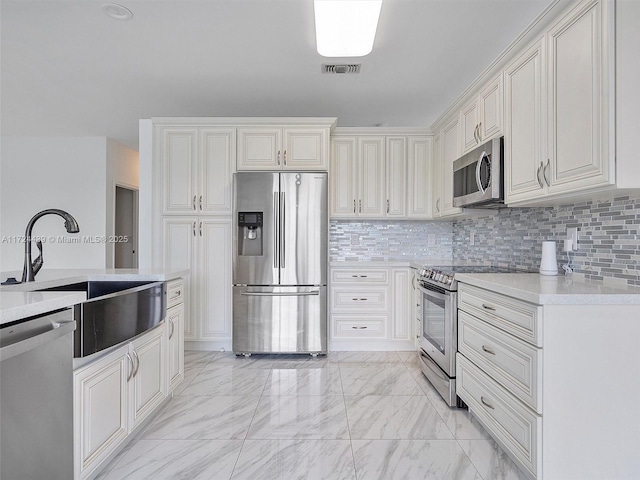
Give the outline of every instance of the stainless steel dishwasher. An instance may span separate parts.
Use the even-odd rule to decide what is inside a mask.
[[[0,479],[5,480],[68,480],[73,478],[73,374],[72,370],[73,352],[73,332],[76,325],[70,308],[1,326],[0,335]]]

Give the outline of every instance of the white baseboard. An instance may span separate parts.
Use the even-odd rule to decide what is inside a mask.
[[[211,341],[185,341],[185,350],[210,351],[217,351],[232,352],[232,345],[231,338],[227,340]]]
[[[375,341],[345,341],[331,340],[329,343],[329,351],[416,351],[416,348],[412,341],[391,341],[387,340]]]

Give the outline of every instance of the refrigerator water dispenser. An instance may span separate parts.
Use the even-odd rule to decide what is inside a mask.
[[[242,256],[261,256],[263,253],[262,229],[263,225],[263,212],[238,212],[238,254]]]

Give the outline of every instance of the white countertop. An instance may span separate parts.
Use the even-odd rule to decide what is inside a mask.
[[[640,287],[624,286],[605,286],[600,283],[563,276],[545,276],[534,273],[480,274],[461,274],[456,274],[456,278],[459,282],[472,285],[539,305],[590,305],[613,304],[640,304]]]
[[[188,275],[189,270],[153,269],[52,269],[50,270],[43,270],[38,273],[35,281],[13,285],[4,285],[0,287],[0,292],[30,291],[83,282],[92,281],[118,280],[125,281],[168,281]],[[0,277],[3,282],[9,277],[21,278],[22,272],[1,272]]]
[[[74,291],[72,292],[3,292],[0,292],[0,326],[10,322],[64,308],[80,303],[86,300],[86,293]]]

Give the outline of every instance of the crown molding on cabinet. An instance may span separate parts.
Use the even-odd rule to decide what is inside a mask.
[[[433,136],[433,133],[430,129],[421,127],[337,127],[331,132],[332,137],[341,135],[348,136],[378,135],[395,136]]]
[[[470,98],[478,94],[480,89],[494,76],[498,74],[506,65],[510,61],[531,41],[535,39],[554,19],[559,18],[560,14],[576,4],[578,0],[574,1],[560,0],[555,0],[550,4],[515,38],[513,42],[502,51],[494,61],[481,72],[478,76],[438,118],[430,127],[430,131],[438,132],[443,122],[447,121],[452,115],[457,113]]]
[[[328,126],[331,130],[335,129],[337,121],[337,117],[151,117],[152,125],[159,126],[165,125],[194,126],[201,127],[210,125],[221,126],[269,125],[302,126],[312,125],[317,126]]]

